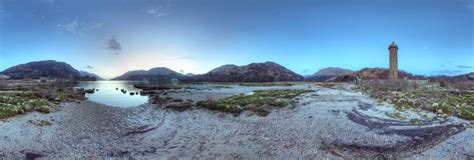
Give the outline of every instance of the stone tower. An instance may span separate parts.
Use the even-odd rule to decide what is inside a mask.
[[[389,79],[393,80],[398,79],[398,45],[394,42],[393,42],[389,45],[388,49],[389,49],[390,68],[389,75]]]

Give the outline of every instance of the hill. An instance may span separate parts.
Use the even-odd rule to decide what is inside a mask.
[[[167,68],[163,67],[158,67],[148,70],[136,70],[127,72],[124,74],[111,80],[122,80],[141,81],[145,81],[143,80],[152,81],[167,82],[174,78],[181,79],[186,76],[182,75],[184,74],[179,73]]]
[[[356,72],[351,73],[338,76],[331,80],[338,82],[346,82],[356,80],[357,78],[362,79],[388,79],[389,71],[389,69],[381,68],[365,68],[361,70]],[[426,79],[425,77],[419,76],[415,76],[407,72],[403,71],[399,70],[401,71],[398,71],[398,75],[399,79],[404,79],[405,77],[411,79]]]
[[[289,81],[299,81],[303,80],[303,77],[274,62],[266,62],[264,63],[252,63],[248,65],[241,66],[233,65],[224,65],[220,67],[214,69],[205,74],[200,75],[196,75],[192,77],[186,79],[187,81],[216,82],[266,82]]]
[[[353,72],[353,71],[346,69],[335,67],[328,67],[322,69],[310,76],[306,78],[307,80],[312,81],[325,81],[336,77],[342,75],[348,74]]]
[[[80,72],[75,69],[67,63],[50,60],[42,61],[30,62],[25,64],[21,64],[7,69],[0,73],[8,76],[12,79],[38,79],[43,77],[46,78],[53,79],[76,80],[81,77]]]
[[[93,73],[91,73],[84,71],[80,71],[80,72],[81,77],[85,78],[83,77],[88,77],[95,78],[97,80],[104,80],[104,79],[97,75]]]

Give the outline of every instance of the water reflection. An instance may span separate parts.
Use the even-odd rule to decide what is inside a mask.
[[[91,89],[96,89],[94,93],[89,94],[87,92],[86,97],[91,101],[111,106],[122,107],[128,107],[137,106],[148,102],[148,97],[146,96],[139,95],[140,89],[134,88],[133,85],[136,82],[122,81],[96,81],[92,82],[80,82],[77,86],[78,88]]]

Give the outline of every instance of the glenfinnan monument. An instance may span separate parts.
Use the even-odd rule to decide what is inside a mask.
[[[389,79],[392,80],[398,79],[398,45],[394,42],[393,42],[389,45],[388,49],[389,49],[390,68],[389,75]]]

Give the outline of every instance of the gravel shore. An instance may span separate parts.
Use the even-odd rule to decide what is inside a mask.
[[[238,94],[248,94],[254,90],[267,89],[310,89],[315,91],[295,98],[297,102],[294,106],[274,110],[266,117],[257,116],[247,111],[238,116],[195,107],[181,112],[166,108],[161,105],[145,104],[140,106],[128,108],[111,107],[88,101],[64,103],[51,114],[43,114],[35,112],[10,118],[0,122],[0,158],[25,158],[29,159],[42,158],[125,158],[178,158],[189,159],[193,158],[248,159],[262,158],[267,159],[318,159],[322,158],[339,159],[351,157],[427,159],[446,159],[450,158],[469,159],[474,158],[474,130],[467,121],[452,117],[424,119],[417,126],[406,120],[399,120],[388,117],[386,113],[392,110],[390,106],[377,106],[372,98],[350,89],[350,85],[345,85],[331,89],[308,84],[281,87],[248,87],[231,85],[226,87],[206,86],[196,86],[191,89],[184,89],[168,91],[167,96],[196,102],[200,100],[215,99]],[[52,124],[44,124],[45,120]]]

